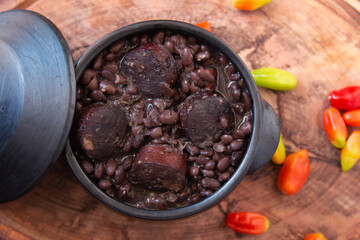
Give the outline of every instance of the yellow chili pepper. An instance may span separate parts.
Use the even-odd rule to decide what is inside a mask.
[[[285,147],[283,143],[282,135],[280,135],[279,143],[277,148],[272,158],[270,159],[274,162],[273,163],[281,165],[282,164],[283,164],[286,158],[286,152]]]

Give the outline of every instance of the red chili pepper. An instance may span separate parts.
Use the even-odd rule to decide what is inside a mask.
[[[353,126],[360,127],[360,109],[356,109],[358,110],[354,110],[346,112],[343,114],[343,118],[346,124],[350,126]]]
[[[313,234],[309,234],[305,236],[304,240],[327,240],[323,234],[321,233],[311,233]]]
[[[194,24],[195,25],[204,29],[210,32],[212,32],[212,30],[210,24],[206,21],[203,22]]]
[[[330,102],[331,106],[332,106],[338,109],[345,110],[352,110],[360,108],[360,86],[350,86],[342,89],[333,91],[329,94]]]
[[[265,232],[268,230],[270,226],[270,222],[267,217],[255,212],[237,212],[235,213],[228,213],[227,216],[226,221],[226,225],[232,229],[237,232],[242,233],[257,235]]]
[[[291,154],[287,156],[283,165],[282,166],[278,175],[277,183],[278,189],[282,192],[287,195],[291,195],[296,193],[302,188],[305,183],[310,171],[310,165],[308,157],[308,151],[304,149],[296,153]]]
[[[360,158],[360,131],[355,131],[350,134],[350,135],[348,139],[344,148],[342,149],[341,154],[340,160],[341,166],[343,171],[347,171],[353,167]]]
[[[345,146],[347,135],[347,129],[343,118],[338,110],[334,108],[329,108],[324,112],[323,119],[323,126],[328,138],[332,144],[333,145],[338,148],[342,148]]]

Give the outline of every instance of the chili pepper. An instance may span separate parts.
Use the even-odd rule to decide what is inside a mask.
[[[343,171],[347,171],[351,169],[356,163],[360,157],[360,131],[353,131],[346,142],[346,146],[342,149],[340,159],[341,166]]]
[[[204,29],[210,32],[212,32],[212,30],[210,25],[207,21],[203,21],[205,22],[202,22],[194,24],[195,25]]]
[[[278,175],[277,183],[278,189],[282,192],[287,195],[291,195],[297,192],[302,188],[305,183],[310,171],[310,165],[308,157],[308,151],[304,149],[296,153],[291,154],[287,156],[283,165],[282,166]]]
[[[272,159],[273,163],[278,164],[280,165],[284,163],[286,156],[286,151],[285,147],[283,143],[282,135],[280,135],[279,143],[277,148],[274,154],[271,159]]]
[[[338,148],[342,148],[345,146],[347,135],[348,137],[347,129],[343,118],[338,110],[334,108],[330,108],[326,110],[325,111],[323,117],[323,126],[326,133],[330,142],[332,143],[332,145]]]
[[[333,91],[329,93],[330,105],[333,107],[343,110],[354,110],[360,108],[360,86],[349,86],[342,89]]]
[[[313,234],[309,234],[305,236],[304,240],[327,240],[323,234],[321,233],[311,233]]]
[[[228,213],[227,216],[226,221],[226,225],[232,229],[237,232],[242,233],[257,235],[265,232],[268,230],[270,226],[270,222],[267,217],[255,212],[237,212],[235,213]]]
[[[354,110],[346,112],[343,114],[343,118],[346,124],[350,126],[353,126],[360,127],[360,109],[356,109],[358,110]]]
[[[251,71],[251,73],[257,86],[263,87],[275,90],[286,91],[293,89],[297,84],[297,80],[295,76],[288,72],[277,68],[264,67]]]
[[[249,11],[257,9],[270,2],[272,0],[233,0],[232,2],[234,7],[238,9],[239,10],[247,10]]]

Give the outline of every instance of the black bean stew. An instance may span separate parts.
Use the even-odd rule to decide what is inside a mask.
[[[244,81],[232,63],[214,47],[194,37],[168,31],[154,32],[119,40],[101,52],[84,71],[78,83],[77,90],[76,117],[72,132],[72,143],[76,148],[75,154],[84,171],[93,182],[108,195],[120,201],[139,208],[154,209],[166,209],[182,207],[196,203],[209,196],[218,189],[230,178],[241,161],[248,144],[252,127],[252,102]]]

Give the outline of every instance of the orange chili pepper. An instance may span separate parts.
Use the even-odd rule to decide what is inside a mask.
[[[307,235],[306,235],[304,239],[305,240],[327,240],[323,234],[321,233],[312,233]]]
[[[227,216],[226,221],[226,225],[232,229],[237,232],[242,233],[257,235],[265,232],[268,230],[270,226],[270,222],[267,217],[255,212],[237,212],[235,213],[228,213]]]
[[[338,109],[333,108],[329,108],[324,112],[323,119],[323,123],[324,129],[332,145],[338,148],[342,148],[345,146],[347,135],[348,135],[346,126],[344,121]]]
[[[346,112],[343,114],[343,118],[346,124],[350,126],[353,126],[360,127],[360,109],[355,110]]]
[[[347,171],[351,169],[356,163],[360,157],[360,131],[354,131],[349,137],[344,148],[342,150],[340,159],[341,167],[343,171]]]
[[[291,154],[287,156],[283,165],[282,166],[278,175],[277,182],[278,189],[282,192],[287,195],[291,195],[296,193],[302,188],[306,181],[310,171],[310,165],[308,157],[308,151],[304,149],[296,153]]]
[[[194,24],[195,25],[204,29],[210,32],[212,32],[212,30],[210,24],[206,21],[203,22]]]
[[[270,2],[272,0],[233,0],[232,3],[235,8],[239,10],[247,10],[249,11],[257,9]]]

